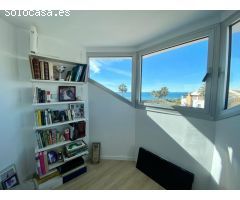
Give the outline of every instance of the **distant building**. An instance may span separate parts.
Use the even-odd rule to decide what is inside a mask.
[[[228,108],[234,107],[235,106],[240,105],[240,90],[229,90],[228,104]]]
[[[191,107],[200,108],[204,108],[205,98],[202,94],[197,91],[191,93],[190,94],[189,92],[187,96],[182,96],[181,101],[181,106]]]

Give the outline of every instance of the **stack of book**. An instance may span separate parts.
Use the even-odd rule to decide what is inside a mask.
[[[54,80],[53,73],[53,64],[51,62],[43,61],[38,60],[40,59],[34,58],[31,61],[31,67],[32,75],[33,79],[46,80]]]
[[[42,90],[41,88],[35,87],[34,90],[34,103],[43,103],[50,102],[50,91]]]
[[[65,140],[64,134],[59,132],[55,129],[50,129],[48,130],[44,130],[36,131],[36,137],[39,150],[40,149],[45,147],[49,145],[55,144],[60,142],[64,142]]]
[[[55,123],[61,122],[70,121],[75,119],[75,115],[71,109],[63,110],[54,110],[54,111],[49,109],[46,109],[42,110],[36,110],[35,113],[36,125],[39,126],[49,125]]]
[[[87,65],[85,64],[78,64],[78,65],[72,68],[72,70],[68,71],[67,72],[66,76],[65,81],[82,82],[86,81],[85,80]]]
[[[86,143],[82,140],[78,141],[72,143],[65,146],[65,151],[66,157],[68,157],[69,158],[81,153],[82,152],[86,151],[87,149],[88,151],[88,147]]]
[[[59,78],[59,73],[57,69],[57,65],[55,65],[51,62],[43,60],[39,60],[38,58],[32,58],[31,61],[31,70],[33,79],[44,80],[58,80]],[[85,64],[78,64],[71,69],[72,70],[67,71],[66,75],[64,80],[67,81],[80,82],[84,82],[85,80],[87,68],[87,65]]]

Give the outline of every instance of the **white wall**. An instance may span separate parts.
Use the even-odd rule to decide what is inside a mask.
[[[138,147],[143,147],[150,151],[167,160],[195,174],[193,186],[194,189],[208,189],[208,185],[211,177],[211,168],[213,152],[213,144],[215,132],[215,122],[203,120],[195,118],[188,118],[177,115],[173,115],[151,112],[144,110],[136,110],[136,151],[138,151]]]
[[[48,36],[39,34],[38,51],[39,54],[43,54],[48,56],[52,56],[57,58],[69,60],[73,62],[87,63],[86,62],[86,53],[85,48],[84,48],[79,44],[75,43],[75,44],[70,43],[66,41],[59,40],[55,38],[49,37]]]
[[[89,96],[89,119],[90,125],[89,130],[90,138],[90,142],[101,142],[101,157],[107,159],[134,160],[135,142],[135,112],[134,108],[123,102],[118,99],[109,93],[91,83],[87,83],[89,84],[88,92]]]
[[[31,128],[30,125],[32,121],[30,113],[29,100],[31,92],[30,86],[27,82],[25,78],[27,74],[26,67],[24,59],[16,54],[26,48],[27,44],[19,33],[17,29],[0,18],[0,68],[0,78],[1,82],[0,87],[1,93],[0,116],[0,128],[1,132],[0,149],[0,170],[11,164],[16,164],[18,174],[21,181],[29,175],[29,171],[32,171],[34,166],[31,165],[34,158],[30,158],[28,149],[29,149],[28,143],[32,143],[32,138],[30,133]],[[19,47],[20,43],[17,41],[22,41],[20,49]]]
[[[224,119],[216,122],[216,132],[215,145],[213,161],[212,170],[212,183],[211,188],[216,189],[240,189],[240,143],[239,145],[240,137],[240,116],[236,116],[230,118]]]

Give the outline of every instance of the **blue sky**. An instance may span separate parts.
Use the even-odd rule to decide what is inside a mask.
[[[142,69],[142,92],[150,92],[154,90],[158,90],[162,87],[167,86],[170,92],[192,92],[198,90],[202,84],[202,80],[205,75],[207,70],[208,48],[208,38],[181,46],[181,48],[176,48],[149,55],[143,56]],[[90,77],[115,92],[118,92],[118,86],[122,83],[126,84],[129,92],[131,92],[132,66],[132,58],[119,57],[117,58],[90,58]],[[239,49],[240,45],[240,32],[234,34],[233,41],[231,76],[230,88],[240,88],[240,75],[239,71],[240,61],[240,53]]]
[[[232,41],[232,45],[231,62],[230,79],[230,89],[236,89],[240,90],[240,32],[235,32],[237,33],[233,33]]]
[[[114,91],[114,92],[118,92],[118,86],[123,83],[127,86],[128,92],[132,91],[131,90],[132,68],[132,58],[130,57],[120,57],[116,58],[90,58],[90,77],[94,80],[100,83],[106,87]]]
[[[155,55],[148,57],[149,56],[143,57],[142,72],[142,91],[150,91],[158,89],[165,86],[168,87],[170,92],[191,92],[197,90],[201,86],[203,77],[205,76],[207,68],[208,39],[193,43],[191,43],[181,47],[181,48],[170,49]]]

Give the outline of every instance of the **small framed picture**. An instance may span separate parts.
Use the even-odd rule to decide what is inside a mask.
[[[76,101],[76,87],[74,86],[59,86],[59,100],[60,102],[65,101]]]
[[[8,189],[12,188],[17,185],[19,184],[19,180],[18,179],[17,174],[14,174],[14,175],[3,181],[2,184],[3,189]]]
[[[71,110],[73,118],[74,119],[84,118],[84,104],[82,103],[78,104],[69,104],[69,109]]]

